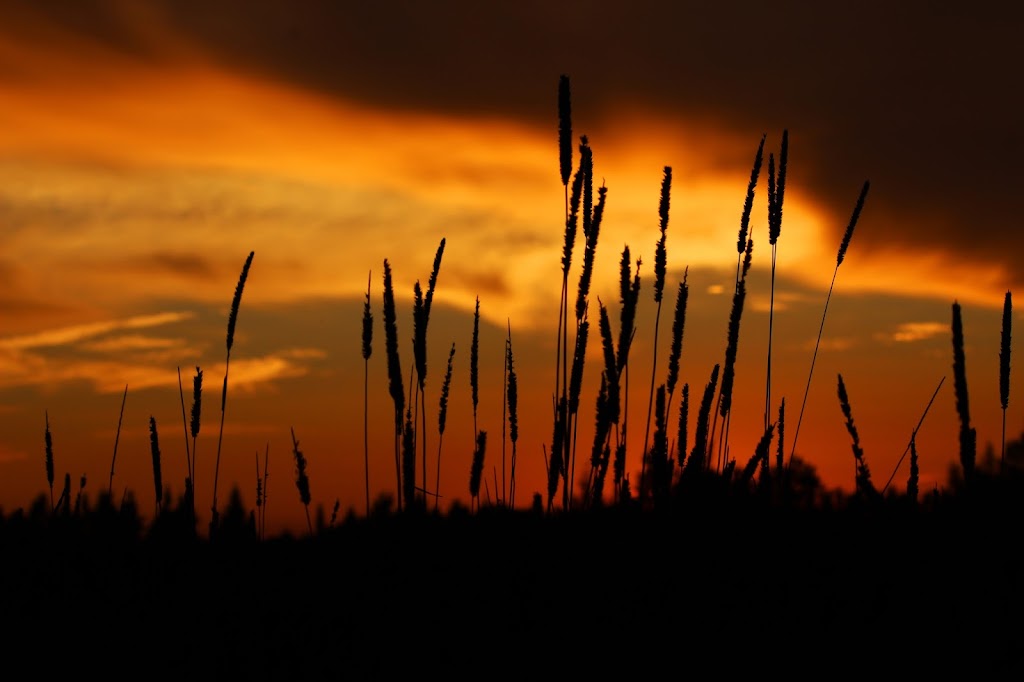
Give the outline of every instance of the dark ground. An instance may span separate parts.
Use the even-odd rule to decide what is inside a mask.
[[[479,513],[385,515],[346,522],[307,538],[284,536],[257,542],[242,525],[223,531],[216,543],[193,539],[172,526],[142,530],[112,511],[43,519],[14,514],[0,522],[0,615],[5,625],[4,658],[21,679],[35,673],[141,679],[391,679],[409,674],[430,678],[677,678],[782,673],[796,678],[847,677],[849,672],[925,674],[968,669],[974,677],[1019,675],[1024,657],[1024,517],[1021,497],[995,502],[982,496],[974,502],[956,501],[926,511],[895,503],[830,510],[787,509],[744,503],[685,505],[670,512],[620,510],[548,515],[487,509]]]

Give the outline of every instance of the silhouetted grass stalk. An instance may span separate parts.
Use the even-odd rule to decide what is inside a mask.
[[[855,460],[855,491],[862,496],[874,493],[874,489],[870,477],[870,472],[864,457],[864,453],[859,440],[859,434],[854,422],[847,391],[841,374],[838,374],[838,394],[841,410],[845,418],[845,424],[852,440],[852,449]]]
[[[919,478],[918,455],[916,445],[916,434],[912,434],[909,446],[911,454],[910,467],[910,472],[907,485],[907,496],[913,504],[917,504],[919,489]]]
[[[70,497],[71,485],[70,474],[65,472],[64,483],[61,495],[58,500],[55,511],[59,510],[65,515],[70,515]]]
[[[265,539],[265,530],[269,496],[268,493],[269,469],[269,441],[265,447],[263,474],[263,500],[262,517],[259,526],[259,535],[261,539]]]
[[[774,300],[777,253],[777,241],[781,233],[783,206],[788,160],[788,130],[783,130],[778,171],[777,176],[775,171],[774,156],[770,154],[768,174],[768,201],[769,243],[771,247],[771,275],[767,361],[766,370],[766,395],[764,421],[767,429],[771,407],[771,383]]]
[[[412,510],[415,505],[415,466],[416,454],[415,431],[411,410],[407,408],[402,435],[401,452],[403,496],[405,500],[405,510]]]
[[[262,539],[262,534],[260,530],[262,526],[263,485],[260,469],[259,454],[257,449],[255,454],[256,476],[256,509],[255,516],[257,535],[258,539]]]
[[[784,444],[785,422],[785,398],[783,398],[780,403],[777,422],[778,426],[777,452],[776,461],[776,471],[780,480],[784,465]]]
[[[957,301],[952,304],[952,330],[953,364],[956,408],[960,422],[959,441],[959,454],[965,482],[970,483],[973,479],[976,457],[976,431],[970,424],[969,398],[968,393],[965,363],[964,340],[962,321],[961,307]]]
[[[720,365],[716,364],[713,368],[709,381],[705,389],[699,409],[695,430],[695,440],[694,445],[683,469],[683,473],[698,472],[705,468],[708,454],[709,419],[720,370]]]
[[[865,181],[838,250],[836,264],[826,300],[812,358],[803,398],[794,435],[787,467],[791,464],[797,445],[802,419],[805,409],[814,368],[829,304],[839,267],[843,261],[866,198],[870,185],[869,181]]]
[[[738,354],[738,340],[742,315],[746,293],[746,278],[749,271],[752,256],[753,240],[748,238],[745,258],[742,264],[740,277],[736,285],[729,321],[725,362],[719,394],[719,408],[716,414],[721,416],[722,424],[719,441],[719,471],[724,467],[728,460],[728,437],[731,418],[732,396],[735,378],[735,365]]]
[[[628,442],[629,372],[629,352],[636,332],[635,321],[639,298],[640,286],[639,268],[642,262],[638,257],[636,261],[636,271],[632,275],[630,269],[631,263],[629,246],[624,247],[620,264],[620,325],[618,345],[616,353],[616,371],[621,383],[622,408],[618,431],[615,468],[623,473],[617,481],[616,497],[621,497],[621,491],[617,489],[625,480],[627,446]]]
[[[122,400],[118,424],[115,436],[115,440],[108,485],[108,495],[110,495],[112,500],[112,481],[115,469],[116,458],[123,419],[124,411],[128,389],[128,385],[126,384]]]
[[[763,162],[763,150],[767,134],[763,134],[756,152],[744,200],[737,240],[737,261],[732,309],[730,314],[725,361],[719,393],[718,408],[715,413],[710,431],[711,441],[705,463],[710,464],[715,429],[720,415],[723,420],[718,446],[719,454],[716,466],[720,472],[728,458],[727,440],[728,420],[731,414],[731,399],[738,342],[739,325],[745,294],[745,279],[751,263],[753,241],[749,236],[749,223],[759,176]]]
[[[911,440],[907,445],[897,464],[881,492],[884,495],[903,461],[906,456],[907,452],[911,450],[913,442],[923,423],[923,422],[944,382],[945,376],[940,379],[940,380],[921,416],[918,423],[912,431]]]
[[[475,501],[475,507],[478,512],[480,507],[479,492],[486,449],[486,440],[487,432],[483,431],[479,431],[476,435],[476,441],[471,466],[469,488],[471,499],[471,503]]]
[[[555,394],[555,423],[561,431],[557,453],[558,471],[554,481],[563,480],[563,508],[570,508],[572,501],[571,492],[575,484],[576,438],[578,418],[579,390],[582,379],[587,338],[586,321],[589,304],[589,295],[597,243],[608,189],[603,186],[598,189],[598,199],[595,206],[593,200],[593,154],[586,136],[582,136],[579,147],[580,165],[573,184],[566,234],[567,244],[571,234],[574,240],[581,198],[583,206],[584,255],[577,292],[575,307],[576,332],[571,387],[565,370],[568,360],[567,321],[568,291],[566,290],[566,317],[562,332],[562,392]],[[569,260],[563,258],[563,277],[567,276]],[[556,448],[553,441],[552,452],[554,456]],[[567,249],[565,255],[571,255],[571,251]]]
[[[564,241],[562,261],[562,278],[556,338],[555,387],[554,393],[555,401],[565,394],[568,338],[568,278],[577,231],[579,204],[586,183],[588,195],[592,191],[588,179],[586,146],[585,137],[581,146],[580,166],[572,181],[572,198],[570,202],[569,181],[572,169],[572,147],[571,90],[569,77],[563,73],[559,80],[558,92],[559,146],[559,167],[564,196]],[[589,209],[584,221],[589,220]],[[558,422],[557,413],[553,421]],[[503,457],[504,461],[504,440],[503,436]]]
[[[666,413],[670,412],[675,388],[679,375],[679,365],[682,351],[688,298],[688,266],[684,271],[683,280],[679,283],[673,321],[672,336],[670,347],[666,388],[667,392]]]
[[[1000,465],[1001,470],[1005,466],[1006,420],[1006,412],[1008,405],[1010,382],[1010,363],[1011,343],[1012,309],[1011,291],[1006,291],[1003,308],[1000,351],[1000,399],[1002,410],[1002,427]]]
[[[434,509],[437,511],[440,494],[440,477],[442,448],[444,431],[445,431],[450,387],[453,370],[453,360],[455,352],[455,343],[453,342],[448,356],[446,373],[442,386],[439,406],[438,427],[439,436],[438,443],[437,466],[434,498],[435,502]]]
[[[193,475],[193,471],[190,448],[188,422],[185,407],[183,390],[183,386],[181,380],[180,365],[177,368],[177,375],[179,387],[179,395],[183,421],[183,429],[186,449],[187,471],[188,480],[191,481]]]
[[[583,373],[589,333],[589,322],[585,311],[584,316],[577,326],[577,332],[574,347],[574,354],[569,386],[567,409],[570,421],[571,438],[570,453],[571,468],[574,472],[577,442],[580,400],[582,388]],[[574,484],[574,477],[570,485]]]
[[[312,535],[313,531],[309,510],[309,505],[311,501],[310,489],[308,476],[306,471],[307,465],[307,461],[304,455],[299,448],[299,441],[295,438],[294,428],[291,428],[291,435],[293,446],[293,453],[295,461],[296,486],[299,492],[300,500],[304,506],[309,534]]]
[[[476,298],[470,355],[470,374],[471,394],[473,410],[473,427],[474,437],[473,441],[474,453],[474,459],[471,465],[471,470],[475,470],[475,464],[476,452],[479,448],[478,412],[479,392],[479,336],[480,304],[479,295]],[[470,487],[471,493],[471,504],[478,494],[479,486],[479,474],[477,475],[476,484],[477,493],[473,493],[473,476],[471,471]]]
[[[606,374],[602,371],[601,382],[596,402],[594,439],[591,454],[591,472],[587,483],[585,501],[590,506],[600,504],[604,480],[610,454],[608,439],[611,425],[609,418],[608,393],[608,383]]]
[[[226,400],[231,352],[233,344],[236,324],[242,295],[255,252],[250,252],[243,266],[235,291],[229,315],[226,339],[226,352],[225,373],[222,387],[221,416],[218,440],[213,490],[212,514],[210,523],[211,537],[215,531],[219,520],[217,506],[217,491],[226,406]]]
[[[665,384],[660,384],[657,389],[656,395],[655,424],[653,443],[650,454],[651,465],[650,476],[651,474],[650,492],[653,502],[656,506],[666,502],[670,487],[670,471],[668,461],[668,443],[667,426],[665,418],[666,408],[666,391]],[[641,493],[643,490],[643,476],[641,476]]]
[[[589,221],[584,221],[586,240],[584,260],[577,293],[576,310],[577,332],[576,336],[572,374],[572,381],[566,405],[567,412],[566,437],[568,442],[570,431],[572,439],[567,470],[563,469],[564,484],[570,491],[575,488],[576,436],[578,429],[578,410],[588,338],[589,324],[587,320],[589,305],[589,295],[596,249],[607,196],[607,188],[602,185],[598,190],[598,201],[591,214]],[[591,182],[593,167],[592,154],[587,146],[587,182]],[[567,500],[571,506],[572,499],[570,494]]]
[[[599,447],[596,441],[592,460],[592,473],[588,488],[593,488],[591,495],[593,500],[601,500],[603,484],[608,463],[606,454],[610,454],[610,440],[612,426],[617,432],[620,415],[620,391],[618,365],[607,309],[598,297],[600,320],[599,325],[604,361],[603,380],[603,390],[605,397],[602,411],[599,404],[598,417],[603,423],[603,428],[598,428],[604,441]],[[615,499],[617,500],[623,472],[619,467],[618,442],[616,442],[616,465],[614,469]],[[599,468],[593,472],[594,464]],[[598,457],[595,463],[594,456]]]
[[[507,344],[507,381],[506,385],[509,434],[512,447],[510,466],[509,497],[508,506],[514,508],[515,494],[515,478],[517,454],[518,428],[518,381],[514,366],[511,333],[509,324]]]
[[[768,460],[770,447],[774,432],[775,424],[769,424],[765,429],[757,445],[753,454],[740,474],[739,483],[746,485],[752,478],[755,472],[760,468],[763,477],[768,465]]]
[[[191,484],[192,488],[191,503],[191,510],[193,522],[196,520],[195,508],[196,486],[195,480],[197,463],[197,437],[200,431],[201,419],[201,406],[203,373],[199,366],[196,366],[196,373],[193,379],[193,399],[190,416],[190,432],[192,439],[192,477]]]
[[[689,383],[683,385],[681,401],[678,420],[678,441],[676,447],[676,467],[681,471],[685,463],[686,459],[688,444],[688,426],[689,404]],[[670,408],[667,403],[666,408],[666,414],[670,413]]]
[[[51,513],[55,509],[53,497],[54,466],[54,462],[52,442],[52,436],[48,419],[48,411],[44,411],[45,423],[44,441],[45,449],[45,469],[50,495]]]
[[[86,484],[86,477],[84,473],[80,479],[80,487],[78,492],[76,496],[75,507],[74,511],[76,515],[79,514],[82,506],[84,491]]]
[[[155,504],[157,517],[161,512],[161,501],[163,494],[162,480],[161,457],[159,446],[157,427],[155,418],[151,416],[149,424],[152,465],[155,494]]]
[[[372,353],[373,319],[370,306],[370,289],[372,277],[372,270],[368,275],[368,284],[364,304],[362,322],[362,356],[364,361],[364,467],[366,514],[369,518],[370,510],[370,499],[368,439],[368,363]]]
[[[509,320],[509,335],[506,340],[503,359],[502,402],[501,463],[501,484],[500,489],[495,479],[495,493],[499,503],[504,506],[507,502],[506,475],[506,459],[507,455],[506,442],[506,434],[508,423],[508,388],[510,325]]]
[[[384,270],[383,293],[383,316],[389,380],[389,391],[394,404],[394,457],[395,463],[397,507],[399,511],[403,508],[402,486],[401,447],[403,432],[403,416],[405,401],[403,380],[398,349],[397,321],[391,269],[389,262],[386,258],[383,263]]]
[[[421,297],[419,281],[414,286],[414,356],[417,379],[418,394],[416,399],[420,408],[420,421],[414,425],[414,441],[419,440],[422,447],[422,487],[425,507],[427,490],[427,439],[425,385],[427,373],[427,332],[431,308],[446,241],[443,237],[436,251],[426,293]],[[422,434],[418,425],[422,424]]]
[[[641,467],[640,486],[641,498],[644,493],[645,467],[647,458],[652,406],[655,390],[660,319],[667,265],[666,234],[669,217],[671,182],[671,176],[672,170],[670,166],[664,166],[659,205],[659,223],[660,237],[656,245],[654,272],[655,276],[654,287],[654,300],[657,305],[654,328],[654,334],[652,358],[652,370]],[[663,421],[666,415],[662,415]]]

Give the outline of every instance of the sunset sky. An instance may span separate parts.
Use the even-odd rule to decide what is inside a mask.
[[[840,240],[865,179],[872,188],[834,287],[796,453],[813,464],[829,487],[853,488],[853,455],[836,394],[837,374],[843,375],[873,481],[885,485],[939,381],[946,380],[918,436],[923,491],[945,485],[958,453],[950,326],[952,301],[963,304],[967,373],[980,452],[1000,445],[999,338],[1003,294],[1021,290],[1024,237],[1016,195],[1024,179],[1019,39],[1022,8],[870,2],[841,7],[803,3],[564,2],[299,3],[99,0],[47,3],[0,0],[0,507],[11,512],[47,490],[43,435],[49,414],[59,495],[65,471],[93,497],[107,486],[123,390],[128,390],[114,478],[114,491],[132,490],[143,512],[153,510],[148,418],[158,423],[165,483],[178,497],[186,474],[178,368],[189,408],[196,365],[204,371],[203,421],[198,443],[197,506],[209,515],[228,311],[244,258],[254,250],[232,353],[218,496],[223,504],[235,483],[253,505],[256,453],[270,453],[268,528],[302,530],[305,520],[293,476],[290,428],[306,456],[314,507],[364,510],[362,304],[369,276],[375,325],[369,380],[371,495],[395,490],[381,303],[384,258],[394,270],[403,371],[412,363],[412,285],[426,282],[439,241],[447,239],[428,336],[428,481],[437,471],[437,407],[448,349],[457,345],[440,477],[443,504],[467,499],[473,432],[468,369],[474,300],[481,298],[480,429],[490,433],[485,471],[491,497],[501,471],[502,385],[505,327],[511,326],[520,391],[517,502],[544,490],[544,447],[550,448],[564,197],[558,166],[556,90],[560,73],[571,77],[574,135],[588,135],[608,199],[598,250],[590,319],[600,296],[618,329],[618,262],[624,246],[643,260],[641,302],[630,366],[628,468],[637,479],[651,372],[655,310],[652,282],[662,168],[673,168],[666,291],[656,372],[663,383],[676,286],[688,266],[690,293],[680,381],[690,383],[692,414],[714,363],[723,363],[741,209],[757,144],[778,155],[782,131],[789,129],[790,161],[775,292],[772,410],[784,396],[791,443]],[[770,269],[763,168],[752,215],[753,270],[741,327],[730,448],[741,465],[752,455],[763,425]],[[601,360],[598,335],[591,334],[580,427],[591,429]],[[1007,439],[1024,433],[1017,361],[1013,363]],[[906,487],[906,460],[891,485]],[[578,280],[581,238],[570,281]]]

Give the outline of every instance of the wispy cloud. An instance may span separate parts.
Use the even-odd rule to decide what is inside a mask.
[[[160,338],[141,335],[122,335],[82,344],[82,348],[90,351],[104,353],[117,353],[129,351],[148,351],[168,349],[182,346],[184,341],[180,339]]]
[[[946,323],[931,321],[933,322],[910,322],[899,324],[895,331],[880,333],[879,338],[889,341],[904,343],[920,341],[948,333],[950,326]]]
[[[105,321],[53,329],[31,334],[0,339],[0,350],[17,351],[72,345],[82,341],[115,331],[126,329],[145,329],[179,322],[194,317],[192,312],[164,312],[155,314],[137,316],[120,320]]]
[[[806,296],[800,293],[775,291],[773,303],[770,294],[754,294],[750,299],[751,310],[759,312],[768,312],[773,309],[776,313],[788,310],[795,303],[800,303],[806,300]]]
[[[31,354],[16,360],[0,357],[0,389],[29,386],[50,390],[62,385],[84,382],[100,393],[119,393],[127,383],[134,390],[165,387],[177,388],[178,382],[176,367],[163,363],[132,361],[81,359],[54,359]],[[248,390],[283,379],[302,377],[309,373],[309,368],[302,360],[314,359],[307,353],[293,353],[286,351],[254,358],[236,358],[231,365],[230,383],[232,388]],[[210,377],[223,376],[224,369],[222,364],[204,369]]]
[[[308,373],[308,368],[297,363],[285,356],[287,352],[276,355],[270,355],[258,358],[244,359],[237,360],[232,363],[230,379],[232,387],[247,390],[251,390],[261,385],[284,379],[303,377]]]

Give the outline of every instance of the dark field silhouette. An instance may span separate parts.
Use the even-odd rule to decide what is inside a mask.
[[[129,501],[116,509],[107,498],[65,513],[51,513],[43,496],[30,510],[5,514],[0,522],[0,610],[8,626],[5,649],[27,664],[67,673],[96,668],[116,677],[246,679],[390,679],[401,673],[473,678],[682,671],[716,666],[723,671],[790,671],[803,678],[811,661],[827,665],[814,676],[850,669],[924,671],[954,664],[1009,672],[1019,667],[1019,615],[1024,604],[1024,565],[1019,550],[1024,484],[1022,476],[978,474],[969,490],[925,497],[915,506],[904,495],[864,500],[834,496],[813,506],[763,490],[743,493],[712,475],[656,511],[629,505],[563,513],[483,507],[478,513],[459,506],[444,515],[413,507],[398,513],[382,498],[367,517],[351,515],[310,535],[258,539],[255,522],[234,494],[214,542],[196,536],[183,503],[146,526]],[[24,654],[44,646],[47,656],[34,660]]]

